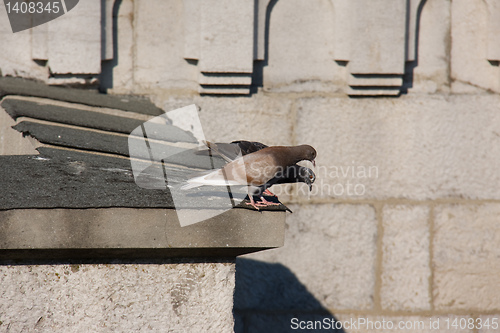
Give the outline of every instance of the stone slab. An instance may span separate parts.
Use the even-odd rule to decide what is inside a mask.
[[[26,117],[66,124],[93,128],[102,130],[128,134],[145,122],[142,120],[115,116],[98,112],[94,112],[73,108],[59,106],[51,104],[49,100],[47,104],[39,102],[24,100],[14,99],[7,97],[0,104],[13,119],[20,117]]]
[[[29,135],[35,137],[39,141],[43,143],[58,146],[115,154],[123,156],[128,156],[128,137],[125,135],[117,135],[113,133],[93,131],[72,127],[54,125],[50,123],[42,123],[30,121],[21,121],[14,128],[25,135]]]
[[[165,112],[154,105],[147,99],[135,96],[126,96],[101,94],[96,90],[75,89],[60,87],[48,86],[41,82],[26,79],[9,77],[0,77],[0,98],[9,95],[32,96],[64,101],[99,107],[105,107],[155,116],[163,114]]]
[[[239,74],[241,75],[230,73],[232,74],[226,75],[219,73],[214,74],[204,73],[200,73],[199,78],[199,83],[202,85],[230,85],[228,86],[235,85],[243,85],[250,86],[252,82],[252,78],[251,74]]]
[[[386,87],[366,87],[361,85],[359,86],[352,86],[347,88],[345,92],[350,96],[377,97],[393,96],[395,97],[401,94],[401,87],[391,87],[390,85]]]
[[[47,121],[59,124],[66,124],[105,131],[125,134],[129,134],[135,129],[143,124],[150,117],[145,117],[137,114],[123,111],[110,109],[105,112],[99,109],[89,110],[82,109],[80,104],[78,107],[71,105],[62,106],[53,100],[25,99],[5,97],[0,104],[11,117],[15,119],[21,117],[25,117]],[[185,142],[191,142],[195,141],[193,135],[167,123],[162,123],[156,131],[161,131],[161,139],[168,140],[174,142],[182,141]],[[154,139],[159,137],[152,131],[148,131],[148,138]]]
[[[355,75],[349,74],[347,82],[350,86],[361,86],[359,87],[368,86],[372,86],[373,91],[378,89],[375,87],[400,87],[403,83],[403,78],[400,76],[389,76],[385,77],[380,75],[372,75],[374,76],[366,75],[361,76],[359,75]]]
[[[135,182],[129,159],[94,153],[77,152],[70,150],[46,148],[40,147],[40,156],[0,156],[2,168],[9,171],[0,173],[0,209],[47,208],[97,208],[120,207],[153,208],[205,208],[218,209],[217,202],[208,190],[198,189],[196,193],[186,192],[180,201],[176,201],[175,207],[169,189],[147,189],[139,187]],[[189,169],[185,170],[178,166],[173,166],[165,169],[168,178],[168,182],[172,182],[195,172]],[[263,207],[264,210],[286,211],[285,205]],[[246,205],[245,201],[240,204],[240,208],[254,209]],[[208,199],[200,202],[200,196]],[[206,201],[205,207],[199,206]],[[160,180],[165,184],[165,178]]]
[[[61,260],[125,258],[131,259],[171,257],[210,257],[217,256],[230,257],[269,248],[283,246],[285,212],[252,212],[247,210],[233,209],[209,219],[189,226],[181,227],[174,209],[107,208],[107,209],[28,209],[0,211],[0,257],[1,261],[16,260],[43,260],[54,259]]]
[[[219,85],[221,86],[211,85],[201,85],[198,90],[200,94],[204,94],[225,95],[248,95],[250,92],[250,88],[247,86],[236,86],[238,85],[231,86]]]

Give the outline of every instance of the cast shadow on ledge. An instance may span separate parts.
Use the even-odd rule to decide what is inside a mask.
[[[249,259],[237,258],[236,263],[234,302],[235,333],[247,333],[266,332],[281,333],[297,331],[304,331],[308,321],[320,321],[328,325],[337,320],[334,315],[325,308],[321,304],[307,289],[287,267],[278,263],[268,263]],[[307,332],[346,332],[342,329],[333,329],[326,326],[321,329],[318,325],[317,329],[307,329]]]

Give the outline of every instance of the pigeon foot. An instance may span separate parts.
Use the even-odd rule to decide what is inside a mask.
[[[262,195],[261,197],[261,201],[257,203],[259,204],[263,204],[261,205],[265,206],[280,205],[280,203],[271,202],[266,200]]]

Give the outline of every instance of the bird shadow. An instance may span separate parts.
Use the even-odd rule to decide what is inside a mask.
[[[241,258],[237,258],[236,263],[234,302],[233,314],[235,319],[234,333],[272,332],[277,333],[295,331],[300,328],[300,332],[306,327],[307,323],[332,323],[337,320],[334,315],[323,306],[307,289],[287,267],[278,263],[270,263]],[[325,325],[321,328],[318,324],[315,328],[306,330],[309,332],[325,332]],[[340,332],[345,332],[342,328],[338,329],[331,328],[327,331]]]

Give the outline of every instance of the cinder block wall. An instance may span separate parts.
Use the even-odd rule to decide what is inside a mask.
[[[108,92],[146,94],[160,107],[169,110],[195,103],[201,108],[200,114],[206,137],[215,141],[242,139],[257,140],[273,145],[311,144],[318,149],[317,181],[311,194],[303,188],[283,187],[275,190],[294,212],[288,216],[286,247],[247,256],[268,265],[281,265],[305,287],[295,292],[299,295],[308,294],[317,301],[304,307],[299,303],[236,302],[237,330],[244,332],[289,332],[292,318],[302,320],[321,319],[328,313],[340,320],[367,318],[374,321],[422,321],[427,326],[419,331],[433,331],[429,325],[439,319],[442,332],[495,332],[493,320],[500,321],[500,170],[500,69],[493,53],[499,42],[493,24],[500,16],[494,1],[472,0],[428,0],[422,3],[419,17],[416,60],[406,65],[403,95],[398,97],[348,98],[348,66],[335,60],[335,37],[345,32],[334,20],[337,2],[326,0],[273,0],[270,14],[267,59],[254,65],[255,80],[263,82],[253,94],[242,97],[220,96],[199,96],[197,62],[184,60],[185,35],[184,24],[197,18],[184,18],[184,1],[141,1],[123,0],[118,11],[117,40],[118,59],[112,71],[113,83]],[[14,57],[22,47],[7,38],[5,31],[2,36],[5,51],[0,61],[3,74],[44,77],[44,67]],[[245,295],[259,300],[263,291],[278,299],[291,292],[289,280],[272,275],[253,285],[251,273],[239,287],[253,286],[255,291]],[[463,318],[476,323],[462,328],[445,326]],[[381,331],[360,327],[345,330],[349,332]],[[477,322],[489,319],[490,326],[480,328]],[[240,261],[242,271],[249,261]]]

